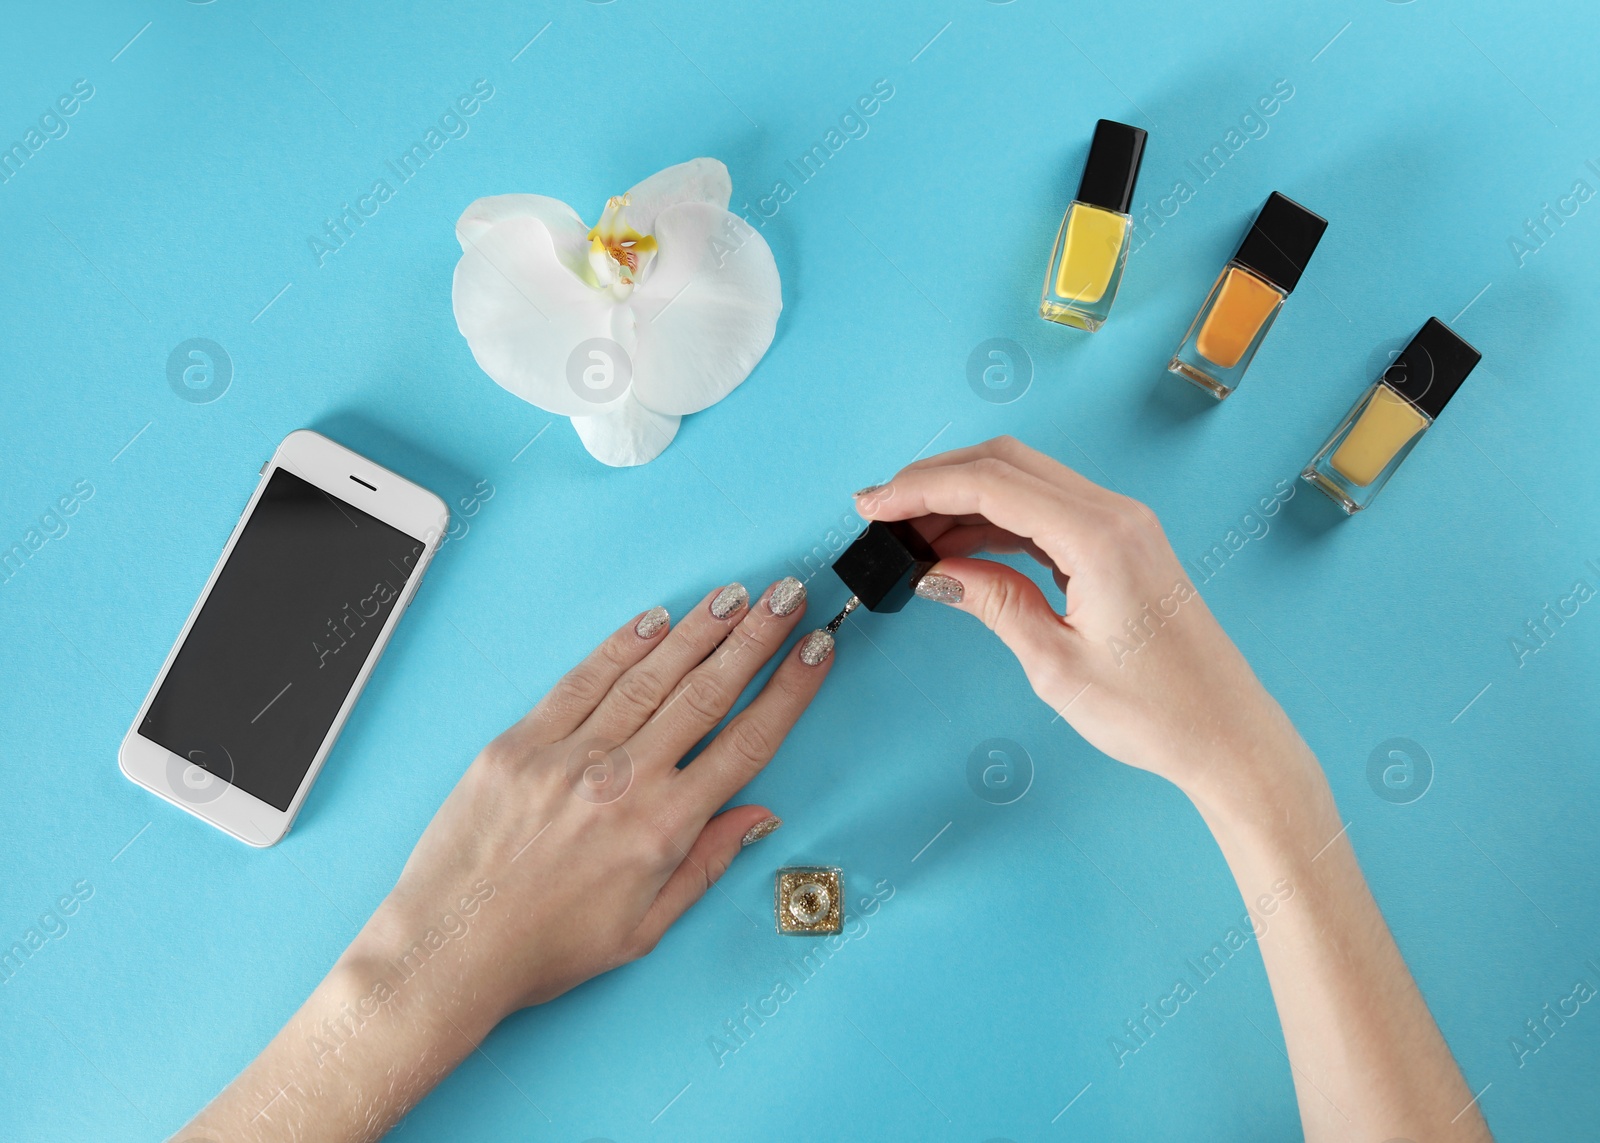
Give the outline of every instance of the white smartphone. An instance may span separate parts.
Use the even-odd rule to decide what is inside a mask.
[[[129,779],[249,845],[270,846],[285,836],[449,525],[449,512],[441,498],[314,432],[302,429],[287,436],[261,471],[261,480],[119,749],[119,766]]]

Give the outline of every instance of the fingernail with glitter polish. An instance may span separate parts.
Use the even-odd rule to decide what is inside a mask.
[[[853,498],[858,498],[878,491],[887,486],[884,484],[875,484],[864,487],[853,494]]]
[[[728,585],[719,591],[713,598],[710,604],[710,612],[718,619],[726,619],[744,607],[749,601],[748,590],[741,584],[736,582]]]
[[[811,667],[819,666],[829,658],[833,651],[835,642],[833,635],[824,629],[819,629],[807,635],[801,642],[799,648],[799,657],[804,664]]]
[[[666,608],[661,606],[656,606],[645,613],[638,621],[635,627],[636,634],[641,638],[647,640],[652,639],[670,624],[670,615]]]
[[[746,847],[768,836],[783,825],[781,818],[774,816],[769,816],[751,827],[743,836],[741,843],[741,848]]]
[[[962,602],[964,597],[964,588],[961,582],[954,577],[941,573],[930,573],[921,578],[914,589],[916,594],[923,598],[947,604],[957,604]]]
[[[772,587],[767,599],[768,610],[775,616],[783,617],[792,613],[804,603],[806,598],[806,590],[804,584],[797,578],[790,576],[781,580]]]

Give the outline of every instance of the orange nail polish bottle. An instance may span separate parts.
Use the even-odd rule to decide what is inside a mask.
[[[1326,220],[1279,193],[1271,193],[1234,256],[1224,268],[1168,367],[1170,371],[1190,381],[1221,401],[1237,387],[1288,295],[1292,292],[1328,225]]]

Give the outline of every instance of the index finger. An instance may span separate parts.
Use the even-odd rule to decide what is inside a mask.
[[[978,516],[1018,536],[1033,540],[1065,574],[1072,574],[1086,543],[1098,530],[1096,520],[1099,510],[1082,493],[1053,485],[995,456],[986,455],[964,462],[901,472],[868,503],[864,497],[857,509],[868,519],[885,521],[908,520],[929,515]]]
[[[1047,454],[1032,448],[1010,436],[1000,436],[969,446],[952,450],[913,462],[901,471],[918,471],[970,462],[986,457],[997,458],[1047,483],[1065,490],[1087,491],[1100,488],[1083,475]]]
[[[1049,455],[1026,445],[1011,436],[999,436],[972,446],[953,450],[914,462],[901,471],[918,470],[968,462],[987,457],[997,458],[1065,492],[1078,494],[1089,503],[1117,508],[1132,508],[1153,523],[1158,523],[1148,508],[1117,490],[1106,488]],[[890,487],[886,483],[868,491],[882,495]],[[929,540],[934,539],[919,520],[917,527]]]

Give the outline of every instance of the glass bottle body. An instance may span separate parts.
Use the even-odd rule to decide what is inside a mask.
[[[1431,418],[1381,379],[1362,396],[1302,472],[1302,477],[1336,502],[1349,515],[1369,506],[1432,423]]]
[[[1041,300],[1040,315],[1048,320],[1090,331],[1101,328],[1108,316],[1123,274],[1132,234],[1131,216],[1074,200],[1066,212],[1054,248]]]
[[[1168,366],[1169,371],[1187,379],[1219,400],[1226,398],[1239,384],[1287,297],[1284,291],[1235,261],[1228,264],[1223,270]]]

